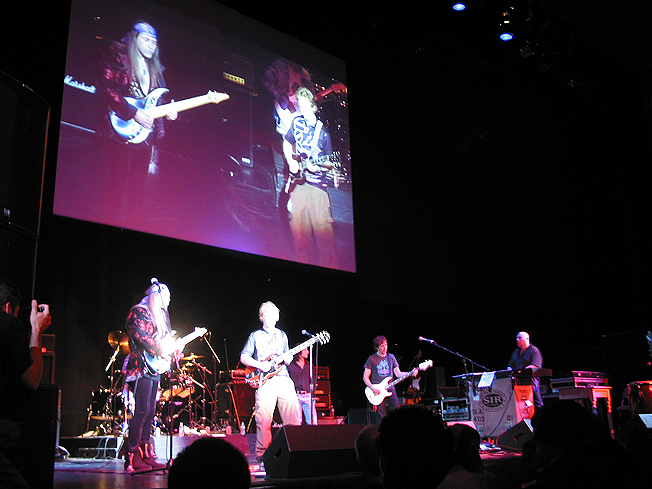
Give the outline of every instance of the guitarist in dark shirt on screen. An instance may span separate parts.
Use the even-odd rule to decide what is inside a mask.
[[[330,135],[323,124],[317,117],[317,105],[311,91],[301,86],[295,93],[300,114],[293,119],[290,128],[283,141],[283,153],[288,165],[289,177],[286,192],[290,195],[288,207],[291,217],[290,226],[298,261],[334,269],[337,264],[330,198],[326,190],[326,172],[334,167],[330,159],[333,153]],[[314,254],[315,248],[318,255],[315,260]]]

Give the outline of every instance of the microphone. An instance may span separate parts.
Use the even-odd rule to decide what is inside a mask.
[[[432,344],[437,345],[437,343],[433,340],[420,336],[419,337],[418,339],[421,341],[424,341],[429,343]]]
[[[301,331],[301,334],[304,335],[312,337],[314,337],[314,335],[310,333],[304,329],[304,330]]]

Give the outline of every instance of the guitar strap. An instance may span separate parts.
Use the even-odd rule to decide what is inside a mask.
[[[316,158],[320,154],[320,149],[318,145],[319,141],[319,137],[323,126],[322,122],[318,118],[315,128],[311,143],[311,157]]]

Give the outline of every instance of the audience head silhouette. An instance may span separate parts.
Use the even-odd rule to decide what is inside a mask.
[[[389,412],[380,423],[377,441],[380,452],[380,462],[383,484],[386,489],[394,489],[422,487],[436,487],[446,476],[452,464],[452,439],[450,431],[446,429],[441,417],[420,405],[403,405]]]
[[[191,487],[195,489],[244,489],[249,488],[251,479],[247,461],[244,455],[232,445],[222,438],[206,437],[201,437],[181,451],[174,460],[169,470],[168,477],[168,489],[178,489]],[[215,471],[219,466],[219,474]]]

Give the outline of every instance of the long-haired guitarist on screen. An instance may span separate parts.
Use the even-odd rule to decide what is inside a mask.
[[[400,378],[418,374],[419,369],[416,367],[410,372],[405,373],[400,370],[398,362],[393,354],[388,352],[388,343],[386,337],[382,336],[377,336],[372,343],[375,352],[369,356],[364,366],[363,381],[367,388],[371,389],[372,393],[377,396],[383,394],[376,384],[380,384],[384,379],[393,377]],[[388,390],[389,394],[380,404],[373,406],[381,419],[390,411],[399,407],[400,402],[396,394],[395,387],[391,386]]]
[[[276,327],[281,313],[274,303],[268,301],[262,304],[259,309],[259,319],[263,326],[250,334],[240,356],[240,361],[247,366],[258,370],[267,378],[256,391],[255,396],[256,442],[255,450],[257,460],[262,461],[262,457],[272,440],[271,426],[274,413],[277,406],[284,425],[300,425],[302,421],[302,412],[297,397],[294,384],[289,375],[286,364],[291,362],[293,358],[289,351],[288,337],[285,332]]]
[[[128,437],[126,442],[125,469],[129,471],[137,471],[155,469],[162,469],[167,466],[157,462],[153,444],[150,438],[156,407],[156,398],[160,381],[160,373],[153,371],[148,367],[146,356],[179,358],[181,352],[170,351],[174,347],[164,340],[171,337],[168,309],[170,301],[170,289],[154,277],[142,300],[130,309],[125,326],[129,338],[130,352],[125,359],[123,370],[125,374],[125,383],[131,389],[135,402],[133,416],[129,424]]]
[[[326,191],[326,172],[334,167],[330,158],[333,152],[330,134],[316,115],[318,108],[311,91],[302,87],[295,91],[300,114],[293,119],[290,128],[283,141],[283,152],[288,165],[289,177],[286,189],[290,195],[288,206],[291,218],[290,224],[297,258],[300,262],[331,268],[336,267],[336,254],[329,194]]]
[[[111,190],[116,216],[124,220],[133,217],[133,213],[141,211],[143,194],[148,173],[156,173],[158,152],[156,143],[165,135],[163,118],[152,118],[144,107],[140,107],[136,102],[145,101],[150,94],[160,94],[167,92],[165,80],[163,76],[164,68],[161,63],[159,43],[157,31],[148,22],[138,21],[128,33],[119,41],[112,41],[104,54],[99,86],[103,101],[107,106],[107,120],[109,113],[126,122],[132,121],[151,134],[146,144],[135,145],[117,136],[109,120],[105,125],[107,135],[105,139],[109,177],[114,184]],[[178,117],[176,110],[168,110],[165,119],[174,120]],[[163,96],[157,96],[155,100],[150,99],[155,106],[163,101]]]

